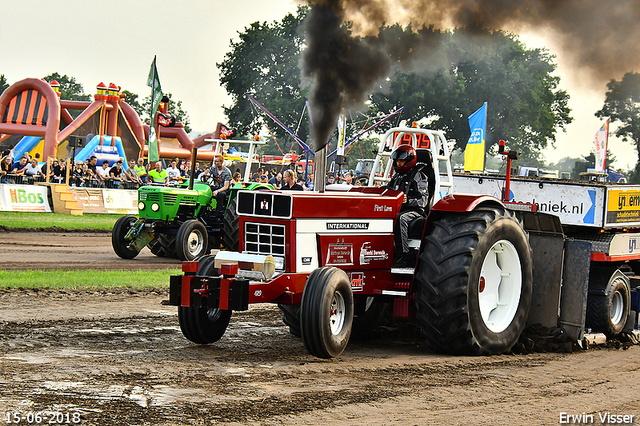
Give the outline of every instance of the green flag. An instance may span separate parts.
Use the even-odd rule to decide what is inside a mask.
[[[155,116],[159,106],[162,96],[162,92],[156,65],[156,57],[155,57],[151,66],[147,81],[147,85],[152,88],[151,99],[151,119],[149,133],[149,149],[148,154],[150,162],[160,161],[159,160],[157,137],[155,130]]]

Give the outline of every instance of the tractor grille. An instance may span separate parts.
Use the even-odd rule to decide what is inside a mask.
[[[271,255],[284,259],[285,251],[285,225],[249,223],[248,221],[245,225],[245,252],[250,254]]]
[[[177,199],[177,195],[173,194],[163,194],[163,199],[165,204],[168,205],[172,205],[176,203]]]
[[[159,192],[143,191],[139,191],[139,201],[160,202],[160,194]]]

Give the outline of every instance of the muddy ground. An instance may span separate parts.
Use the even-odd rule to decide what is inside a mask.
[[[276,306],[255,304],[249,311],[235,313],[225,336],[215,345],[199,346],[188,342],[180,332],[175,308],[160,303],[168,298],[166,289],[138,291],[64,291],[0,290],[0,424],[15,419],[14,412],[24,417],[20,424],[28,424],[28,413],[43,413],[40,423],[57,424],[74,419],[85,425],[204,425],[208,424],[311,425],[443,425],[538,425],[558,424],[569,415],[592,415],[594,425],[606,414],[633,416],[633,424],[640,424],[640,346],[594,348],[568,354],[546,353],[484,357],[457,357],[435,354],[427,348],[414,327],[395,324],[380,328],[368,339],[351,342],[343,355],[334,361],[319,360],[308,355],[300,338],[290,335]],[[0,266],[11,269],[52,268],[138,269],[142,267],[176,267],[175,261],[158,261],[150,253],[132,261],[122,261],[111,252],[107,234],[0,234]]]

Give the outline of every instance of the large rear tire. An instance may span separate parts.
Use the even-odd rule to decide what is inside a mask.
[[[228,326],[232,312],[231,310],[223,310],[215,308],[207,308],[205,299],[204,306],[178,307],[178,317],[181,330],[184,336],[189,340],[197,344],[207,344],[216,342],[223,336]],[[214,266],[214,256],[206,256],[200,260],[200,268],[197,275],[210,275]]]
[[[183,223],[178,230],[175,242],[175,247],[178,258],[183,261],[190,261],[209,253],[208,238],[208,233],[203,223],[197,220],[191,219]]]
[[[630,314],[630,285],[628,277],[623,274],[620,270],[617,269],[610,275],[604,271],[600,272],[597,271],[590,276],[590,288],[587,301],[587,305],[586,326],[596,331],[602,332],[608,337],[615,337],[622,332]]]
[[[236,210],[237,204],[237,196],[230,201],[225,213],[223,220],[223,232],[222,239],[223,247],[227,250],[237,252],[239,251],[239,217]]]
[[[129,215],[119,217],[114,226],[112,232],[112,246],[115,253],[120,257],[124,259],[133,259],[138,255],[139,251],[129,245],[129,242],[125,240],[125,237],[132,225],[136,222],[136,217]]]
[[[532,289],[532,261],[528,237],[522,226],[512,213],[500,207],[479,209],[468,213],[454,213],[443,216],[435,221],[431,232],[424,242],[424,249],[419,259],[416,294],[417,319],[429,345],[438,352],[454,354],[487,355],[503,353],[510,350],[517,341],[525,326],[531,303]]]
[[[322,267],[313,271],[309,277],[304,289],[301,303],[300,316],[300,324],[303,341],[309,353],[317,357],[327,359],[339,356],[346,348],[351,332],[353,317],[353,296],[349,279],[345,272],[335,267]]]
[[[154,239],[147,245],[150,250],[152,254],[156,255],[158,257],[166,257],[166,253],[164,251],[162,244],[156,239]]]

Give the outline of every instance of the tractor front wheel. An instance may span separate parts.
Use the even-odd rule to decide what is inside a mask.
[[[118,219],[115,224],[112,231],[112,246],[115,253],[120,257],[124,259],[133,259],[138,255],[139,251],[129,245],[131,243],[124,238],[132,226],[136,221],[136,217],[129,215],[123,216]]]
[[[304,289],[301,303],[300,316],[300,324],[303,341],[309,353],[317,357],[327,359],[339,356],[346,347],[352,330],[354,308],[353,297],[350,282],[346,273],[336,267],[322,267],[313,271],[309,277]]]

